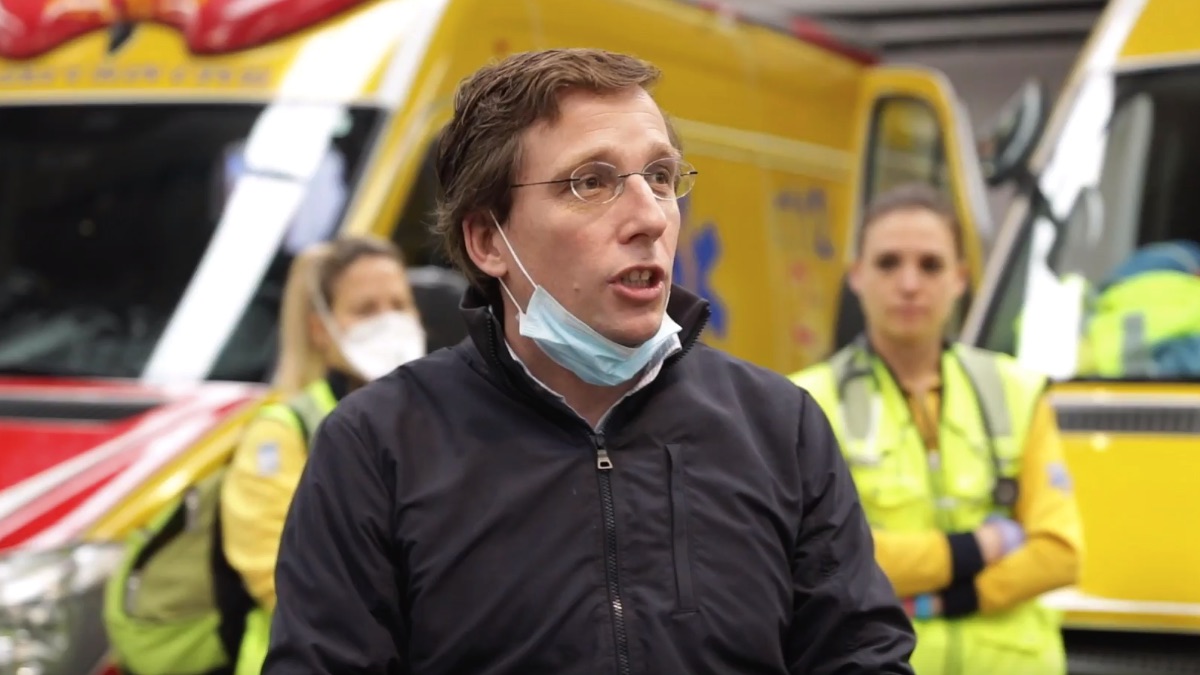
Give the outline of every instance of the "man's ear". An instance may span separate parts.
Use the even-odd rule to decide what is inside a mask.
[[[462,227],[466,250],[473,263],[486,274],[495,278],[502,278],[507,272],[507,262],[497,230],[498,226],[488,212],[472,212],[463,218]]]

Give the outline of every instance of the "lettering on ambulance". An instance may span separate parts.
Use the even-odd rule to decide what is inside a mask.
[[[798,217],[800,228],[782,228],[780,234],[789,240],[789,249],[804,249],[805,232],[811,232],[808,248],[819,260],[831,260],[835,254],[825,191],[821,188],[813,188],[806,190],[787,190],[779,193],[776,198],[776,209],[783,214],[794,213]]]
[[[681,215],[681,225],[678,246],[672,272],[673,282],[697,294],[709,303],[711,313],[708,328],[716,338],[723,338],[727,335],[729,319],[727,309],[713,285],[711,276],[721,255],[721,245],[719,231],[715,222],[709,218],[696,228],[690,226],[691,195],[686,195],[679,203]]]
[[[153,64],[139,65],[101,65],[89,68],[74,66],[64,67],[37,67],[25,66],[0,69],[0,87],[41,86],[46,87],[159,85],[205,87],[232,87],[259,88],[269,86],[272,80],[272,72],[268,67],[242,67],[184,66],[164,68]]]
[[[788,303],[793,319],[789,335],[798,357],[797,366],[807,365],[823,357],[832,339],[832,298],[836,295],[833,283],[842,279],[832,232],[832,218],[826,187],[817,185],[801,186],[793,185],[780,189],[773,202],[776,242],[786,270]]]

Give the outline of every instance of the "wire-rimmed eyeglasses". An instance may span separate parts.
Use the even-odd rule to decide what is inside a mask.
[[[660,200],[680,199],[691,191],[698,173],[690,163],[678,158],[663,158],[649,163],[641,171],[622,174],[611,164],[600,161],[588,162],[576,168],[568,178],[510,185],[515,188],[539,185],[570,184],[571,190],[577,198],[585,202],[600,204],[609,202],[620,196],[629,177],[639,175],[646,181],[654,196]]]

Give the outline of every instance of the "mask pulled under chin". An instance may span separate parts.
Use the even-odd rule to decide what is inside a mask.
[[[418,318],[412,312],[388,311],[355,323],[338,338],[338,346],[350,366],[367,381],[378,379],[403,364],[422,357],[426,352],[426,336]]]
[[[518,325],[520,334],[534,342],[549,358],[587,383],[598,386],[616,386],[630,381],[649,366],[659,363],[669,355],[677,343],[681,327],[664,312],[656,334],[637,347],[629,347],[615,342],[600,334],[565,308],[543,287],[535,282],[525,269],[494,214],[491,214],[498,231],[522,273],[535,289],[524,312],[505,283],[500,285],[518,310]]]
[[[615,386],[628,382],[651,366],[660,362],[668,356],[678,341],[677,334],[682,328],[664,313],[658,331],[649,339],[637,347],[629,347],[606,338],[563,307],[542,286],[536,286],[527,312],[518,312],[519,333],[531,340],[551,359],[584,381],[597,386]]]

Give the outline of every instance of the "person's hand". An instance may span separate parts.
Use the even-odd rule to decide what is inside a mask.
[[[993,516],[974,532],[986,565],[990,565],[1000,560],[1021,546],[1024,542],[1024,531],[1020,524],[1010,519],[997,516]]]

